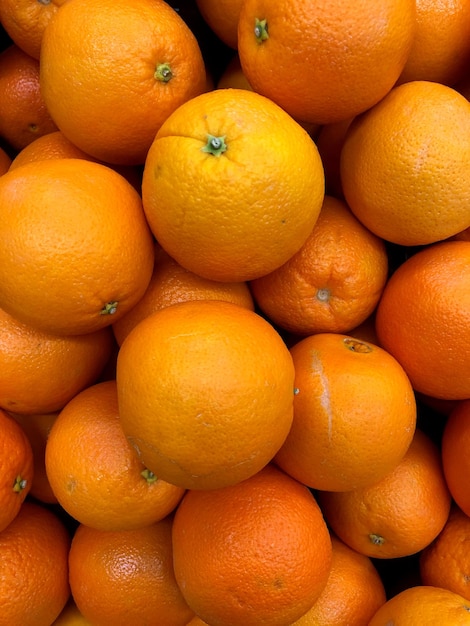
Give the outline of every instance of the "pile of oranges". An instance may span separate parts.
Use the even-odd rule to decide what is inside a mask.
[[[334,0],[326,4],[308,0],[186,0],[1,0],[0,122],[0,626],[413,626],[470,624],[470,5],[466,0]]]

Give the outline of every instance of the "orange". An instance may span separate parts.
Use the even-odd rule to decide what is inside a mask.
[[[292,623],[310,609],[326,585],[331,565],[331,543],[329,534],[320,510],[311,492],[304,486],[269,464],[255,475],[238,484],[219,489],[203,491],[188,491],[176,511],[173,528],[173,558],[176,580],[188,604],[198,616],[212,626],[258,626],[262,624],[281,626]]]
[[[21,426],[8,414],[0,408],[0,452],[1,464],[0,503],[0,534],[15,519],[22,507],[25,499],[31,489],[34,474],[33,453],[30,442]]]
[[[172,563],[172,521],[169,517],[139,530],[117,531],[100,531],[80,524],[74,535],[69,555],[70,585],[76,605],[84,617],[95,626],[124,626],[142,624],[153,626],[185,626],[193,614],[186,604],[176,583]]]
[[[252,90],[251,86],[243,72],[238,54],[234,54],[223,70],[221,75],[217,83],[217,89],[226,88],[236,88]]]
[[[2,608],[1,620],[4,625],[39,626],[50,626],[58,616],[67,602],[70,592],[68,580],[68,555],[70,543],[69,534],[64,524],[56,514],[43,506],[28,501],[24,503],[20,511],[12,523],[0,533],[0,552],[2,556],[0,563],[0,604]]]
[[[29,163],[0,177],[0,209],[2,214],[0,237],[4,244],[0,251],[0,307],[21,321],[48,332],[64,335],[89,333],[109,325],[133,307],[143,295],[151,278],[154,260],[154,243],[145,218],[140,197],[134,188],[120,175],[107,166],[82,159],[56,159]]]
[[[167,483],[151,472],[141,463],[122,432],[117,403],[116,381],[109,380],[89,387],[74,397],[62,410],[53,424],[47,441],[45,457],[46,472],[52,489],[63,509],[77,521],[90,527],[109,531],[134,529],[155,523],[173,511],[183,495],[183,489]]]
[[[113,338],[110,328],[105,328],[83,335],[59,336],[44,332],[19,321],[0,308],[0,370],[2,374],[0,378],[0,406],[7,410],[23,414],[48,413],[61,409],[76,393],[95,381],[102,371],[111,353]]]
[[[144,209],[152,231],[163,248],[185,268],[207,278],[223,281],[246,281],[265,274],[286,262],[304,243],[318,218],[324,194],[324,173],[318,150],[307,132],[276,104],[260,95],[245,89],[219,89],[201,95],[182,105],[167,119],[158,132],[147,156],[143,175],[142,194]]]
[[[57,10],[67,0],[3,0],[0,4],[0,21],[3,27],[14,43],[26,53],[39,61],[43,33],[48,23]]]
[[[197,7],[200,13],[211,29],[220,39],[224,43],[230,48],[237,49],[238,43],[238,23],[241,7],[243,0],[196,0]]]
[[[0,148],[0,176],[7,172],[11,165],[12,160],[8,153],[2,148]]]
[[[72,597],[70,599],[59,616],[54,622],[52,626],[92,626],[91,622],[84,617],[80,612],[77,607]]]
[[[429,626],[467,626],[470,622],[470,603],[461,596],[448,590],[436,587],[420,585],[406,589],[389,599],[375,614],[367,626],[390,626],[394,624]]]
[[[341,179],[344,196],[352,211],[370,230],[387,241],[404,246],[424,245],[445,239],[470,226],[470,213],[467,208],[470,201],[470,173],[467,166],[470,156],[470,102],[454,89],[444,85],[427,81],[413,81],[395,87],[376,105],[352,122],[345,137],[340,158]]]
[[[419,562],[421,579],[424,584],[448,589],[470,600],[469,577],[468,573],[470,569],[470,517],[464,513],[461,509],[454,505],[443,529],[434,541],[421,552]]]
[[[332,535],[332,564],[326,586],[313,606],[305,615],[295,622],[292,626],[345,626],[364,626],[386,600],[386,594],[384,585],[378,572],[370,558],[351,549],[334,535]]]
[[[375,309],[388,277],[388,257],[384,242],[361,224],[354,216],[344,202],[331,196],[325,196],[319,217],[309,237],[297,253],[278,269],[251,282],[250,287],[257,305],[272,322],[290,332],[303,335],[325,332],[347,333],[368,318]]]
[[[132,309],[113,325],[114,334],[119,344],[122,344],[123,340],[138,323],[153,312],[179,302],[194,300],[220,300],[229,301],[252,310],[254,309],[254,302],[248,285],[244,282],[228,283],[206,279],[185,269],[165,252],[157,242],[155,249],[155,262],[153,274],[144,296]]]
[[[61,131],[57,130],[40,137],[31,142],[15,155],[10,166],[11,170],[30,162],[35,161],[56,158],[79,158],[91,160],[95,160],[68,140]]]
[[[468,271],[470,259],[470,241],[451,241],[432,245],[420,250],[400,265],[388,281],[377,309],[376,318],[376,331],[381,345],[399,361],[407,373],[415,390],[429,396],[446,400],[470,399],[470,346],[463,338],[468,337],[470,332],[470,275]]]
[[[45,452],[47,439],[52,425],[57,417],[58,411],[55,412],[31,415],[27,415],[15,413],[9,413],[18,422],[26,435],[31,445],[33,456],[33,469],[34,479],[31,486],[30,493],[36,500],[46,504],[57,504],[57,499],[51,488],[46,472],[45,465]]]
[[[206,89],[206,75],[204,61],[197,41],[189,27],[175,10],[165,0],[133,0],[131,4],[125,0],[68,0],[52,18],[44,32],[40,60],[40,83],[45,102],[55,123],[68,139],[87,153],[108,163],[141,164],[160,125],[176,107]]]
[[[416,422],[416,404],[410,382],[399,363],[386,351],[375,345],[348,336],[335,333],[320,333],[304,338],[290,348],[295,370],[294,420],[290,431],[274,461],[290,475],[312,488],[333,491],[345,491],[371,485],[391,471],[403,458],[412,440]]]
[[[323,125],[319,130],[315,141],[321,157],[325,173],[326,193],[340,199],[344,199],[342,188],[340,170],[340,164],[341,152],[345,137],[353,118],[349,118],[338,122]]]
[[[238,50],[243,70],[254,90],[270,98],[298,120],[326,124],[353,117],[369,108],[385,96],[393,86],[402,71],[412,44],[415,27],[415,2],[411,0],[362,0],[352,3],[347,0],[313,4],[307,0],[280,0],[275,3],[264,0],[246,0],[242,3],[238,28]]]
[[[122,343],[117,360],[117,389],[122,428],[143,462],[155,475],[173,484],[192,489],[211,489],[236,483],[256,473],[268,463],[282,445],[292,424],[294,369],[291,356],[281,337],[269,323],[255,312],[232,303],[212,300],[183,302],[157,311],[139,323]]]
[[[450,510],[451,498],[445,481],[438,447],[428,435],[418,429],[408,450],[401,462],[385,476],[367,487],[345,492],[319,492],[318,497],[321,508],[330,527],[345,543],[355,550],[370,557],[386,559],[409,556],[422,550],[438,536],[446,523]]]
[[[398,81],[427,80],[452,86],[460,79],[467,74],[470,57],[470,42],[468,37],[470,30],[470,3],[466,0],[443,0],[439,2],[432,0],[416,0],[416,29],[412,46],[405,65]]]
[[[2,113],[0,120],[0,137],[5,140],[14,151],[18,151],[40,136],[57,130],[57,126],[52,119],[40,89],[40,67],[38,62],[14,44],[8,47],[0,53],[0,109]]]
[[[467,479],[470,468],[470,461],[468,453],[468,446],[470,442],[470,398],[458,403],[451,411],[445,423],[442,439],[442,459],[445,477],[450,491],[457,504],[466,514],[470,516],[470,496]]]

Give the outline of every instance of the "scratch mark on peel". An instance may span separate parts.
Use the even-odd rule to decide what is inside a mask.
[[[322,407],[327,415],[328,421],[328,439],[330,442],[332,438],[333,418],[333,413],[331,407],[331,398],[328,380],[323,369],[322,363],[315,352],[312,357],[312,371],[318,376],[321,386],[320,402]]]

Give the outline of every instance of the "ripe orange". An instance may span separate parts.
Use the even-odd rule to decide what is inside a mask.
[[[401,264],[388,281],[377,309],[376,318],[376,330],[381,345],[399,361],[407,373],[415,390],[432,397],[450,400],[470,398],[470,344],[462,338],[468,337],[470,332],[470,275],[468,271],[470,260],[470,241],[450,241],[432,245],[420,250]]]
[[[1,622],[6,625],[37,626],[50,626],[63,609],[69,597],[70,591],[68,580],[68,555],[70,543],[69,533],[63,523],[56,514],[41,505],[29,502],[24,503],[19,513],[10,525],[0,533],[0,604],[2,608]]]
[[[467,166],[470,156],[470,103],[454,89],[444,85],[427,81],[413,81],[395,87],[376,105],[352,122],[345,137],[340,158],[340,169],[343,193],[353,212],[371,231],[388,241],[405,246],[423,245],[445,239],[470,226],[470,213],[467,208],[470,201],[470,172]]]
[[[313,606],[305,615],[295,622],[292,626],[346,626],[364,626],[386,600],[386,594],[384,585],[378,572],[370,558],[351,549],[334,535],[332,535],[332,565],[326,586]]]
[[[206,75],[204,61],[197,41],[189,27],[173,8],[163,0],[134,0],[130,3],[125,0],[68,0],[52,18],[44,32],[40,60],[40,83],[45,102],[54,121],[67,138],[84,151],[106,162],[141,165],[160,125],[178,105],[206,90]]]
[[[53,412],[62,408],[74,395],[97,379],[111,354],[113,338],[110,328],[103,328],[92,333],[80,335],[60,336],[44,332],[18,321],[0,308],[0,403],[4,409],[18,413],[28,414]]]
[[[470,563],[470,554],[469,550],[470,540],[470,517],[464,513],[461,509],[454,505],[443,529],[434,541],[421,552],[419,560],[420,573],[423,584],[445,588],[459,594],[470,601],[469,577]]]
[[[125,437],[120,424],[117,401],[116,382],[111,380],[91,386],[75,396],[59,414],[52,427],[47,441],[45,459],[47,475],[54,494],[65,511],[80,523],[102,530],[126,530],[138,528],[155,523],[172,512],[183,496],[184,489],[167,483],[151,472],[141,463]]]
[[[10,170],[33,161],[57,158],[79,158],[91,160],[96,160],[80,149],[67,139],[61,131],[57,130],[37,138],[26,146],[16,154],[11,163]]]
[[[34,474],[33,453],[30,442],[20,425],[6,412],[0,409],[0,448],[1,468],[0,499],[0,534],[15,519],[22,507],[25,499],[31,488]]]
[[[243,0],[196,0],[197,7],[200,13],[211,29],[220,39],[224,43],[233,49],[237,49],[238,43],[238,23],[241,7]]]
[[[14,44],[0,52],[0,109],[2,113],[0,117],[0,135],[14,151],[20,150],[41,135],[57,130],[57,126],[51,117],[40,89],[40,67],[38,62]]]
[[[184,626],[194,614],[186,604],[176,583],[172,564],[172,520],[168,517],[158,522],[139,530],[117,531],[100,531],[80,524],[74,535],[69,556],[70,584],[74,600],[80,612],[95,626],[124,626],[142,624],[159,624],[167,626]]]
[[[432,542],[442,530],[447,520],[451,504],[451,498],[445,481],[438,447],[428,435],[418,429],[408,450],[401,462],[385,476],[369,486],[346,492],[319,492],[318,497],[321,508],[330,527],[346,544],[357,551],[370,557],[385,559],[407,556],[418,553]]]
[[[14,43],[26,53],[35,59],[39,60],[43,33],[52,16],[56,13],[58,9],[66,0],[3,0],[0,4],[0,21],[3,27]]]
[[[176,511],[173,528],[173,558],[176,580],[188,604],[198,616],[213,626],[258,626],[262,624],[280,626],[292,623],[310,609],[326,585],[331,563],[331,545],[330,536],[317,503],[308,489],[273,466],[269,465],[255,475],[238,484],[219,489],[202,491],[188,491]]]
[[[293,345],[290,350],[295,370],[294,420],[290,431],[274,461],[285,471],[301,482],[315,489],[334,491],[344,491],[367,486],[374,483],[394,468],[402,459],[412,440],[416,422],[416,405],[411,385],[401,366],[389,353],[377,346],[344,335],[333,333],[319,333],[305,338]]]
[[[275,3],[264,0],[246,0],[242,3],[238,28],[238,50],[243,70],[254,90],[268,97],[281,106],[296,119],[323,124],[350,118],[373,106],[391,89],[402,71],[412,44],[415,27],[415,2],[410,0],[363,0],[354,3],[344,0],[312,5],[308,0],[281,0]]]
[[[33,456],[33,469],[34,479],[29,493],[37,500],[46,504],[57,504],[57,499],[51,488],[46,472],[45,463],[45,452],[47,439],[52,425],[57,417],[58,411],[55,412],[31,415],[27,415],[15,413],[9,413],[20,425],[27,437],[31,445]]]
[[[436,587],[420,585],[408,588],[389,599],[376,613],[367,626],[390,626],[394,624],[429,626],[466,626],[470,624],[470,603],[461,596],[448,590]]]
[[[81,159],[57,159],[30,163],[5,174],[0,179],[0,209],[2,213],[0,237],[4,243],[0,250],[0,307],[19,320],[48,332],[65,335],[89,333],[109,325],[133,307],[143,295],[150,280],[154,261],[154,243],[143,213],[141,200],[137,192],[123,177],[104,165]]]
[[[468,64],[470,60],[470,41],[468,36],[470,29],[470,3],[466,0],[442,0],[438,2],[431,0],[416,0],[416,29],[412,46],[405,65],[398,82],[417,80],[427,80],[452,86],[468,72]]]
[[[139,323],[122,343],[117,360],[117,388],[122,428],[146,466],[162,479],[185,488],[210,489],[236,483],[254,474],[268,463],[281,446],[292,424],[294,369],[289,351],[280,336],[269,323],[256,313],[232,303],[212,300],[183,302],[157,311]]]
[[[354,216],[344,202],[331,196],[325,196],[319,217],[309,237],[297,253],[278,269],[251,282],[250,286],[257,305],[272,322],[290,332],[300,335],[307,335],[323,332],[347,333],[368,318],[375,309],[388,277],[388,257],[384,242],[361,224]]]
[[[155,263],[152,277],[144,295],[136,305],[113,325],[114,334],[119,345],[134,327],[144,318],[156,311],[176,303],[192,300],[220,300],[229,301],[252,310],[254,309],[254,303],[249,287],[245,282],[228,283],[203,278],[185,269],[165,252],[157,242],[155,249]]]
[[[54,621],[52,626],[92,626],[91,622],[84,617],[80,612],[77,607],[72,596],[58,618]]]
[[[470,516],[470,494],[468,484],[468,473],[470,469],[470,460],[468,452],[470,441],[470,399],[459,402],[452,410],[446,421],[442,437],[442,459],[445,477],[450,491],[457,504],[466,514]]]
[[[222,281],[245,281],[268,273],[288,260],[304,243],[318,218],[324,194],[324,174],[318,150],[307,132],[275,103],[247,89],[218,89],[195,98],[181,106],[162,125],[148,153],[143,174],[142,194],[144,209],[152,231],[163,248],[184,267],[204,277]]]
[[[2,148],[0,148],[0,176],[7,172],[11,165],[12,161],[12,160],[8,153]]]

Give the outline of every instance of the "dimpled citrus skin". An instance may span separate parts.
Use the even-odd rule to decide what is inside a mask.
[[[143,175],[142,194],[144,209],[152,231],[163,248],[184,267],[204,277],[222,281],[245,281],[262,275],[278,267],[297,251],[309,235],[318,217],[324,194],[324,179],[323,168],[317,148],[308,133],[277,105],[260,95],[247,90],[230,88],[217,90],[201,95],[182,105],[169,117],[159,130],[147,156]],[[210,144],[213,136],[221,143],[220,154]]]

